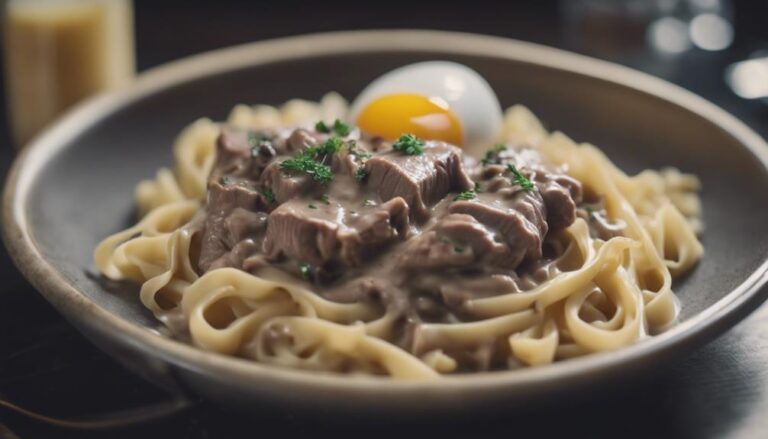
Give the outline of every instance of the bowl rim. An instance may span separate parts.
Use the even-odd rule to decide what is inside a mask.
[[[768,174],[768,145],[758,134],[727,112],[699,96],[661,79],[620,65],[533,43],[492,36],[444,31],[399,29],[332,32],[302,35],[244,44],[194,55],[153,68],[139,75],[133,83],[120,89],[92,98],[77,106],[30,142],[16,159],[7,177],[2,206],[3,239],[15,264],[36,289],[69,318],[126,347],[203,374],[223,374],[257,383],[267,380],[273,383],[352,393],[374,392],[381,396],[424,391],[432,392],[485,390],[494,387],[512,388],[579,381],[594,374],[614,371],[704,340],[727,329],[760,304],[768,293],[762,288],[768,281],[768,258],[738,286],[709,307],[660,335],[616,351],[595,354],[549,365],[510,371],[450,376],[428,381],[393,380],[379,377],[354,377],[327,373],[311,373],[266,365],[206,351],[161,335],[147,327],[113,314],[82,293],[42,255],[35,244],[26,212],[29,190],[48,160],[79,134],[114,111],[170,86],[228,71],[276,62],[366,51],[421,52],[473,55],[501,58],[580,74],[639,91],[689,111],[724,130],[749,150]]]

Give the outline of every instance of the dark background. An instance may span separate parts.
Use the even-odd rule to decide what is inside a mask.
[[[614,389],[597,389],[588,395],[574,395],[571,400],[552,402],[491,418],[435,419],[417,424],[392,419],[334,424],[307,414],[269,413],[261,417],[247,416],[204,402],[154,423],[117,430],[90,432],[52,428],[0,408],[0,438],[11,437],[10,429],[19,437],[184,437],[195,438],[242,437],[272,434],[284,437],[357,435],[362,436],[444,435],[458,437],[497,436],[545,437],[569,433],[577,436],[676,437],[768,437],[768,307],[764,307],[722,337],[684,360]],[[695,49],[677,57],[661,56],[648,49],[629,27],[607,25],[589,39],[580,27],[567,19],[561,4],[555,1],[508,2],[500,3],[478,0],[470,2],[424,1],[402,4],[398,2],[252,2],[135,0],[137,62],[140,71],[194,53],[268,38],[320,31],[375,28],[424,28],[475,32],[521,39],[560,47],[619,62],[668,79],[719,104],[768,138],[768,107],[764,102],[743,100],[730,92],[722,80],[724,67],[768,46],[768,1],[732,1],[735,40],[730,49],[714,53]],[[168,396],[128,372],[83,339],[25,282],[0,249],[0,397],[43,413],[64,417],[90,416],[165,400]],[[0,119],[0,174],[4,176],[14,152],[9,139],[5,114]]]

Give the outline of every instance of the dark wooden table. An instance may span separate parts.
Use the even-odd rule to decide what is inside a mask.
[[[151,424],[110,431],[90,432],[54,428],[0,409],[0,438],[13,437],[9,430],[21,437],[176,437],[201,438],[261,436],[272,430],[278,437],[360,436],[444,435],[448,437],[545,437],[569,434],[590,437],[768,437],[768,306],[763,307],[723,336],[682,361],[651,372],[645,379],[612,389],[597,389],[592,393],[497,417],[461,419],[435,419],[417,424],[386,420],[375,426],[357,422],[333,424],[316,417],[286,413],[254,418],[205,402]],[[743,101],[729,92],[722,81],[723,67],[760,47],[761,38],[768,40],[758,18],[766,17],[767,7],[736,1],[736,42],[731,50],[714,53],[695,51],[674,59],[659,57],[644,50],[576,44],[564,28],[557,2],[496,6],[481,0],[460,7],[443,2],[425,2],[400,8],[395,4],[382,2],[362,8],[359,3],[282,2],[268,6],[234,2],[166,1],[136,0],[138,62],[140,70],[195,52],[264,38],[317,31],[362,28],[422,27],[478,32],[524,39],[574,49],[636,67],[673,81],[716,102],[768,137],[768,107],[761,103]],[[127,371],[92,346],[63,320],[28,284],[13,267],[4,251],[0,251],[0,397],[53,416],[76,417],[135,407],[165,399],[167,395]],[[0,125],[3,142],[0,151],[0,175],[4,175],[12,157],[6,124]]]

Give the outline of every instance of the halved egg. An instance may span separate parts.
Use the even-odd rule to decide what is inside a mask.
[[[394,140],[404,133],[411,133],[424,139],[441,140],[464,147],[480,147],[490,145],[497,137],[501,128],[502,116],[500,104],[490,85],[475,71],[461,64],[443,61],[429,61],[404,66],[387,73],[370,83],[354,101],[350,111],[350,120],[364,133],[381,136],[389,140]]]

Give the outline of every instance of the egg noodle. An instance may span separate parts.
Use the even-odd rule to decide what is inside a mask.
[[[104,239],[95,250],[95,263],[106,278],[141,283],[140,300],[176,334],[181,334],[203,349],[289,368],[382,375],[412,379],[433,379],[455,371],[458,362],[447,353],[491,343],[512,367],[539,365],[586,354],[619,349],[675,324],[679,308],[672,288],[672,278],[691,268],[704,253],[696,233],[701,230],[697,178],[672,169],[659,172],[647,170],[633,177],[622,172],[599,150],[590,144],[577,144],[560,132],[548,133],[534,115],[524,107],[514,106],[505,112],[502,140],[531,144],[551,163],[560,165],[587,190],[602,195],[608,218],[626,223],[622,235],[605,241],[591,237],[586,220],[580,218],[553,238],[563,251],[556,263],[558,274],[527,291],[470,299],[462,307],[471,320],[457,323],[423,323],[420,330],[437,348],[418,357],[389,342],[394,317],[365,303],[338,303],[330,301],[294,282],[263,279],[234,268],[218,268],[199,277],[190,251],[194,230],[187,225],[199,213],[206,194],[206,183],[215,159],[215,143],[221,125],[202,118],[181,131],[174,146],[175,169],[161,169],[154,180],[139,183],[135,197],[142,218],[135,226]],[[329,93],[318,104],[294,99],[281,107],[236,105],[226,123],[236,126],[257,129],[307,124],[346,116],[347,104],[339,95]],[[265,348],[264,338],[277,329],[291,335],[292,343]]]

